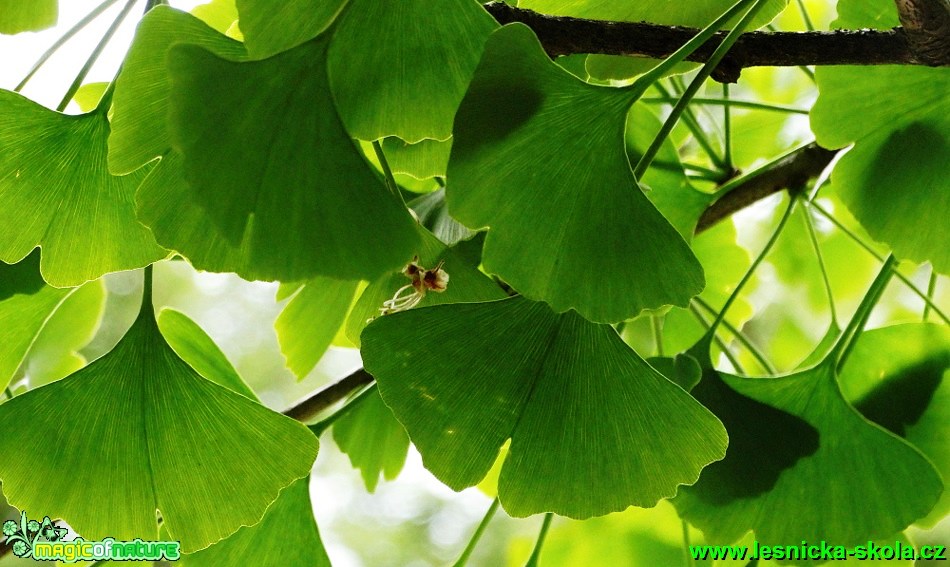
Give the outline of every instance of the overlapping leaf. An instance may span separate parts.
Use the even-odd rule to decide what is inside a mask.
[[[471,79],[486,39],[498,25],[474,0],[444,0],[434,3],[427,0],[403,0],[397,3],[374,0],[351,0],[333,35],[328,62],[331,87],[347,129],[355,137],[368,141],[394,135],[412,144],[428,137],[443,140],[452,135],[452,119]],[[385,46],[378,49],[366,49],[367,45]]]
[[[182,556],[181,563],[187,565],[228,567],[240,563],[258,565],[279,565],[306,567],[329,565],[314,519],[308,488],[309,476],[297,480],[282,490],[275,501],[270,505],[261,521],[251,526],[243,526],[234,534],[206,549]],[[259,402],[258,398],[240,376],[210,337],[195,323],[185,315],[172,309],[163,309],[158,318],[159,327],[171,347],[193,368],[204,377],[252,400]]]
[[[775,378],[742,378],[715,371],[708,359],[709,337],[705,337],[692,351],[703,367],[703,378],[693,391],[697,399],[712,410],[724,423],[731,439],[725,459],[708,467],[694,486],[684,487],[673,501],[682,516],[703,531],[708,541],[719,544],[735,541],[752,529],[760,542],[772,545],[795,541],[832,541],[845,546],[897,533],[930,511],[943,489],[941,479],[927,459],[911,445],[863,418],[842,395],[835,372],[835,357],[827,358],[811,369]]]
[[[125,174],[135,170],[145,163],[165,154],[172,146],[166,123],[170,83],[165,63],[168,50],[175,43],[186,43],[203,47],[220,56],[239,60],[247,57],[244,45],[220,34],[197,18],[167,6],[156,6],[142,19],[117,80],[111,134],[109,140],[109,168],[115,174]]]
[[[348,457],[353,467],[359,469],[368,492],[374,492],[381,475],[387,480],[394,480],[402,469],[408,453],[409,439],[402,425],[397,421],[392,412],[383,402],[379,394],[375,392],[350,413],[339,419],[333,426],[333,437],[338,446]]]
[[[204,550],[182,556],[180,564],[186,567],[231,567],[235,565],[269,565],[291,567],[330,567],[330,562],[322,543],[314,517],[309,492],[309,476],[298,480],[283,490],[259,523],[241,528],[233,535]]]
[[[419,197],[410,202],[409,205],[416,214],[420,223],[442,242],[449,246],[453,246],[464,240],[472,238],[476,233],[460,223],[449,214],[445,201],[445,188],[440,189]]]
[[[75,286],[110,272],[139,268],[163,257],[166,253],[155,241],[148,229],[136,221],[133,201],[135,189],[145,176],[144,170],[125,177],[112,177],[107,170],[106,159],[109,124],[104,105],[90,113],[74,116],[54,112],[12,92],[0,91],[0,226],[16,228],[0,233],[0,260],[10,263],[17,262],[38,246],[42,247],[41,269],[44,279],[54,286]]]
[[[819,144],[835,149],[853,143],[855,147],[842,158],[832,174],[833,184],[850,210],[872,237],[889,245],[898,257],[921,262],[930,261],[940,273],[950,273],[950,231],[945,230],[950,214],[950,182],[946,172],[946,156],[950,150],[950,99],[946,94],[950,88],[950,73],[947,69],[909,66],[879,66],[875,67],[820,67],[816,73],[820,94],[811,114],[811,123]],[[832,24],[836,27],[888,29],[899,24],[893,3],[886,0],[843,0],[838,4],[839,18]]]
[[[307,282],[286,306],[277,319],[275,325],[282,352],[287,360],[287,367],[301,380],[312,370],[331,343],[344,322],[352,304],[359,285],[357,280],[337,280],[329,278],[316,278]]]
[[[348,279],[368,278],[401,265],[417,241],[410,216],[373,175],[345,131],[332,103],[326,75],[327,38],[321,38],[262,61],[241,62],[221,58],[198,46],[183,44],[172,47],[167,60],[172,80],[170,132],[176,148],[183,155],[184,173],[196,201],[231,246],[240,246],[248,267],[245,274],[254,278],[296,280],[322,275]],[[196,249],[206,244],[197,240]],[[181,251],[191,258],[188,248]]]
[[[15,457],[0,461],[0,478],[9,501],[21,508],[38,510],[63,519],[87,539],[147,537],[157,534],[156,508],[161,514],[163,525],[174,539],[182,540],[183,552],[199,550],[233,533],[241,526],[257,523],[282,488],[307,475],[317,450],[317,441],[302,425],[268,410],[257,403],[201,377],[169,348],[158,330],[150,306],[146,308],[113,351],[67,378],[24,394],[4,404],[0,424],[5,433],[0,442],[0,452]],[[43,450],[33,450],[38,439],[45,447],[51,438],[57,441]]]
[[[510,452],[500,474],[499,495],[507,511],[516,517],[549,511],[579,519],[621,510],[631,505],[653,506],[659,499],[673,495],[680,484],[694,482],[701,468],[722,457],[727,439],[721,425],[709,412],[631,351],[610,327],[593,324],[573,313],[557,315],[542,303],[514,298],[495,302],[438,306],[381,317],[363,331],[363,353],[365,368],[377,378],[382,397],[408,431],[429,470],[455,490],[474,485],[487,474],[504,442],[511,437]]]
[[[8,265],[0,262],[0,387],[5,388],[23,360],[37,336],[51,315],[72,291],[68,289],[58,289],[47,286],[39,275],[40,250],[36,250],[18,264]]]
[[[926,455],[945,479],[950,478],[950,444],[947,443],[950,423],[950,330],[945,326],[926,324],[904,324],[868,331],[859,338],[840,377],[843,393],[865,417],[906,439]],[[919,522],[927,526],[935,525],[950,509],[950,492],[945,488],[942,497],[931,513]]]
[[[614,322],[630,318],[642,310],[669,304],[684,305],[704,287],[702,268],[683,239],[649,201],[633,178],[624,149],[626,115],[637,94],[631,90],[589,86],[549,61],[530,28],[514,23],[494,33],[486,46],[485,54],[456,117],[452,152],[449,163],[447,197],[450,213],[470,228],[491,227],[485,244],[484,265],[529,298],[547,302],[558,312],[574,309],[593,322]]]
[[[236,3],[240,17],[240,25],[250,52],[255,58],[266,58],[295,47],[317,36],[331,25],[347,4],[348,0],[305,0],[294,2],[283,2],[276,4],[268,0],[238,0]]]
[[[0,34],[14,34],[26,31],[38,31],[55,25],[58,17],[58,0],[0,0]]]

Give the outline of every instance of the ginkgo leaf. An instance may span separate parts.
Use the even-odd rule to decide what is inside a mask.
[[[199,550],[235,532],[240,526],[256,524],[282,488],[307,475],[317,452],[317,441],[304,426],[200,376],[169,347],[160,333],[147,298],[139,317],[113,351],[65,379],[20,395],[2,405],[0,451],[19,458],[0,461],[0,479],[9,501],[21,509],[36,510],[63,519],[86,538],[149,539],[158,534],[157,509],[171,538],[181,541],[184,553]],[[25,451],[39,441],[55,440],[57,450]]]
[[[342,452],[347,455],[353,467],[359,469],[366,488],[370,493],[374,492],[381,475],[387,480],[394,480],[402,469],[408,453],[409,439],[402,425],[397,421],[392,412],[383,402],[379,394],[375,392],[362,402],[351,412],[341,418],[333,424],[333,437]]]
[[[692,351],[703,367],[703,377],[692,393],[724,422],[730,441],[725,459],[707,468],[695,485],[683,488],[673,501],[683,518],[702,530],[710,543],[731,543],[752,529],[760,542],[772,545],[796,541],[832,541],[845,546],[898,533],[930,511],[943,489],[941,479],[925,456],[908,443],[862,417],[842,395],[835,372],[836,356],[828,357],[811,369],[772,378],[745,378],[714,371],[707,355],[711,338],[708,334]],[[828,478],[843,478],[847,482],[828,482]]]
[[[929,261],[941,273],[950,274],[950,231],[946,230],[946,219],[950,217],[950,182],[946,172],[946,156],[950,149],[950,99],[946,95],[950,87],[950,73],[946,69],[917,66],[875,66],[869,67],[837,66],[819,68],[815,71],[820,94],[811,112],[811,125],[818,142],[824,147],[837,148],[855,144],[833,169],[832,183],[849,209],[874,239],[888,244],[898,257],[919,262]],[[887,0],[843,0],[838,4],[839,18],[831,24],[835,27],[889,29],[900,24],[893,3]]]
[[[548,14],[600,20],[636,22],[649,22],[655,24],[703,28],[734,5],[734,0],[694,0],[674,3],[669,0],[648,2],[615,2],[600,0],[519,0],[519,7]],[[625,79],[646,71],[657,64],[656,60],[633,57],[590,55],[587,61],[587,69],[592,76],[603,79]],[[750,24],[750,30],[766,24],[785,8],[788,0],[772,0],[758,13]],[[689,66],[681,65],[682,71],[688,70]]]
[[[255,401],[259,401],[255,394],[237,372],[225,355],[209,336],[193,321],[184,314],[173,309],[165,308],[159,314],[157,321],[160,330],[171,348],[201,376]]]
[[[342,327],[353,302],[359,284],[358,280],[339,280],[328,278],[318,278],[308,281],[285,307],[275,322],[275,327],[282,352],[287,360],[287,366],[299,379],[303,379],[314,367],[332,342],[338,331]]]
[[[46,285],[39,274],[40,251],[37,249],[19,263],[11,265],[0,263],[0,388],[5,388],[25,357],[31,346],[51,315],[73,290],[67,289],[57,289]]]
[[[309,492],[309,476],[298,480],[283,490],[259,523],[241,528],[234,534],[210,547],[192,554],[184,554],[178,563],[184,566],[207,567],[232,567],[236,565],[270,565],[288,567],[330,567],[330,562],[322,543],[314,517]]]
[[[166,251],[158,246],[148,229],[136,221],[133,200],[135,189],[145,176],[144,170],[125,177],[113,177],[107,170],[106,159],[109,125],[104,104],[90,113],[76,116],[61,114],[45,108],[15,93],[0,90],[0,226],[18,228],[0,233],[0,260],[10,263],[19,261],[38,246],[42,246],[41,271],[45,280],[56,287],[76,286],[110,272],[140,268],[165,256]]]
[[[266,58],[298,46],[317,36],[331,25],[346,7],[348,0],[308,0],[274,3],[269,0],[237,0],[236,4],[240,17],[240,24],[249,52],[256,58]]]
[[[676,148],[668,137],[663,143],[654,160],[643,176],[640,183],[650,200],[688,243],[692,240],[699,219],[713,200],[712,196],[701,192],[693,187],[686,176]],[[650,145],[662,124],[655,114],[644,104],[635,104],[628,113],[625,139],[627,154],[631,165],[635,165]]]
[[[930,324],[903,324],[867,331],[859,337],[850,356],[841,373],[840,380],[843,393],[865,417],[907,440],[926,455],[945,479],[950,478],[950,428],[950,329],[945,326]],[[940,500],[928,516],[918,522],[926,527],[932,526],[944,517],[950,509],[950,492],[945,488]]]
[[[407,311],[377,319],[362,333],[364,367],[377,379],[382,396],[421,453],[425,466],[447,485],[457,490],[477,484],[488,472],[505,440],[512,440],[499,482],[499,496],[507,512],[518,517],[548,511],[580,519],[622,510],[631,505],[650,507],[675,493],[679,485],[695,482],[701,468],[724,455],[727,438],[718,420],[680,388],[666,379],[626,346],[612,328],[588,322],[574,313],[556,314],[544,304],[518,297],[494,302],[445,305]]]
[[[96,280],[69,291],[68,297],[54,310],[40,331],[23,361],[22,367],[31,389],[61,379],[85,366],[87,359],[78,352],[93,339],[100,326],[104,312],[106,300],[105,284],[100,280]]]
[[[416,214],[420,223],[442,242],[449,246],[453,246],[464,240],[472,238],[476,233],[463,225],[449,215],[445,200],[445,189],[441,188],[430,193],[418,197],[408,204]]]
[[[239,15],[235,0],[211,0],[208,2],[194,7],[190,13],[204,22],[221,34],[227,34],[237,22]]]
[[[446,246],[427,230],[417,225],[417,230],[422,244],[415,254],[421,267],[431,269],[443,262],[442,268],[449,276],[448,284],[443,292],[428,291],[418,304],[420,306],[493,300],[505,297],[505,293],[490,279],[478,270],[476,262],[472,262],[457,250]],[[360,334],[370,320],[379,316],[386,301],[391,299],[403,288],[411,283],[410,279],[400,271],[395,271],[378,278],[365,289],[352,309],[346,324],[346,335],[357,347],[360,343]],[[413,289],[402,289],[404,295],[412,293]]]
[[[451,147],[451,141],[427,140],[412,144],[395,137],[388,137],[383,140],[381,144],[391,170],[395,173],[407,174],[418,179],[423,179],[445,175]]]
[[[368,141],[394,135],[412,144],[426,138],[444,140],[452,135],[452,120],[477,64],[486,38],[499,25],[475,0],[444,0],[434,3],[427,0],[402,0],[397,3],[374,0],[350,0],[345,13],[334,31],[329,53],[329,73],[332,91],[347,129],[355,137]],[[369,43],[386,47],[379,49],[365,49]]]
[[[631,318],[642,310],[670,304],[685,306],[690,298],[703,290],[703,270],[684,240],[650,202],[633,178],[623,144],[627,111],[638,95],[635,91],[586,85],[549,60],[529,27],[513,23],[492,34],[482,60],[458,112],[447,178],[447,199],[450,213],[469,228],[491,227],[485,243],[484,266],[528,298],[546,301],[557,313],[573,309],[594,322],[615,322]]]
[[[224,59],[198,46],[179,44],[172,47],[167,60],[172,81],[170,105],[170,132],[176,148],[183,156],[184,172],[195,200],[230,244],[245,247],[249,270],[255,279],[298,280],[323,275],[344,279],[368,279],[400,266],[417,242],[410,215],[374,175],[343,128],[333,105],[326,76],[326,38],[321,38],[265,60],[242,62]]]
[[[58,17],[58,0],[0,0],[0,34],[14,34],[26,31],[38,31],[55,25]]]
[[[166,153],[172,145],[167,128],[170,82],[166,65],[166,58],[169,48],[178,42],[201,46],[220,56],[235,59],[247,58],[244,46],[216,31],[196,17],[167,6],[156,6],[142,19],[117,79],[113,105],[112,132],[109,139],[109,169],[115,174],[125,174]]]

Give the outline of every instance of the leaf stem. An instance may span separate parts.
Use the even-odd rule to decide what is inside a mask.
[[[140,316],[143,314],[154,316],[153,295],[153,264],[144,267],[142,300],[140,310]]]
[[[20,92],[42,66],[66,43],[73,37],[119,0],[105,0],[70,28],[47,49],[34,64],[26,75],[13,89],[14,92]]]
[[[831,324],[835,327],[838,327],[838,318],[831,283],[820,247],[814,223],[809,210],[804,206],[801,211],[806,226],[810,241],[814,251],[822,278],[828,302],[831,320]]]
[[[687,108],[683,115],[683,123],[690,131],[697,143],[715,166],[720,169],[716,170],[705,170],[708,172],[712,172],[716,178],[721,178],[725,169],[725,164],[723,160],[714,149],[708,137],[691,110]],[[672,96],[659,81],[654,86],[664,97],[679,100]]]
[[[111,39],[133,8],[137,0],[129,0],[102,37],[74,79],[56,110],[60,112],[64,111],[81,85],[91,69]]]
[[[404,207],[406,207],[406,203],[396,181],[378,139],[372,142],[373,149],[383,171],[387,186],[392,193],[398,198]]]
[[[845,330],[828,356],[836,359],[836,368],[840,371],[854,347],[875,306],[886,288],[894,272],[894,267],[897,262],[893,255],[889,254],[879,272]]]
[[[770,0],[756,0],[736,25],[726,36],[707,62],[702,67],[690,83],[655,137],[650,146],[643,155],[634,170],[634,177],[639,180],[659,151],[662,144],[670,133],[682,114],[687,108],[692,98],[735,43],[757,13]],[[732,8],[741,5],[745,8],[746,2],[741,1]]]
[[[723,159],[726,171],[730,172],[734,170],[732,151],[732,137],[731,114],[732,107],[729,105],[724,105],[723,112],[723,130],[723,142],[724,150]],[[730,87],[728,83],[722,83],[723,98],[727,101],[730,97]]]
[[[806,201],[807,205],[812,207],[830,221],[840,230],[851,239],[879,261],[884,262],[885,258],[879,254],[859,236],[845,226],[825,209],[813,201]],[[901,281],[913,292],[921,298],[932,310],[936,314],[946,323],[950,326],[950,316],[944,313],[927,294],[922,291],[911,281],[897,270],[894,275]]]
[[[530,557],[524,567],[537,567],[539,563],[539,558],[550,526],[553,518],[553,513],[550,512],[545,514],[539,534],[534,548]]]
[[[334,422],[343,417],[352,411],[373,394],[377,392],[377,385],[374,383],[366,388],[354,397],[345,405],[333,414],[321,421],[308,427],[313,433],[319,437],[323,432],[334,424]]]
[[[721,106],[750,109],[809,115],[809,110],[791,106],[742,100],[701,97],[695,97],[691,100],[691,104]],[[644,97],[639,101],[649,104],[675,104],[678,99],[674,97]]]
[[[741,331],[731,324],[727,319],[723,319],[722,324],[750,353],[756,360],[765,372],[773,375],[777,373],[776,369],[769,361],[762,351]],[[716,310],[698,295],[694,300],[695,302],[712,315],[716,315]]]
[[[650,314],[652,332],[656,350],[657,356],[661,357],[664,356],[664,351],[661,318],[654,314]]]
[[[739,295],[744,287],[748,282],[755,271],[771,249],[784,229],[794,209],[798,197],[792,193],[788,205],[775,230],[763,249],[753,261],[750,267],[729,297],[711,326],[713,332],[723,320],[727,312]]]
[[[9,386],[5,387],[4,392],[8,400],[13,398],[14,394],[12,390]]]
[[[459,558],[452,567],[464,567],[477,545],[485,530],[497,511],[500,502],[497,496],[491,504],[483,518],[480,522],[468,543]]]
[[[690,311],[699,322],[706,329],[707,333],[712,333],[712,338],[720,349],[723,354],[733,367],[735,372],[743,375],[747,374],[744,368],[729,348],[727,343],[718,335],[714,332],[712,326],[692,303],[689,307]]]
[[[804,0],[796,0],[800,12],[805,26],[807,31],[815,31],[815,27],[812,21],[804,4]]]
[[[922,319],[924,323],[928,322],[932,304],[937,282],[937,274],[935,269],[931,265],[931,270],[928,283],[927,296],[931,302],[925,302],[924,309],[922,316]]]

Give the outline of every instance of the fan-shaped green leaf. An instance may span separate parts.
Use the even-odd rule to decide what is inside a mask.
[[[692,393],[724,422],[731,441],[725,459],[707,468],[696,485],[684,487],[673,501],[684,518],[701,529],[709,542],[726,543],[738,540],[747,530],[753,530],[760,542],[772,545],[802,540],[834,542],[841,545],[852,545],[897,533],[930,511],[943,489],[941,479],[927,459],[909,444],[863,418],[844,398],[837,383],[833,357],[810,369],[776,378],[743,378],[713,371],[708,356],[709,336],[693,347],[704,368],[704,376]],[[847,481],[828,483],[828,478],[841,478]]]
[[[240,376],[220,349],[202,328],[184,314],[173,309],[167,308],[159,312],[158,321],[159,329],[171,348],[201,376],[255,401],[260,401]]]
[[[196,17],[166,6],[156,6],[142,19],[116,82],[111,133],[109,140],[109,168],[114,173],[125,174],[166,153],[172,146],[167,127],[170,82],[166,65],[166,56],[170,47],[177,43],[198,45],[220,56],[235,59],[247,58],[244,45],[217,32]]]
[[[690,297],[700,292],[704,284],[702,268],[683,239],[649,201],[633,178],[624,149],[626,115],[637,94],[631,90],[591,86],[580,81],[550,61],[530,28],[514,23],[494,33],[486,45],[485,54],[456,117],[453,146],[449,164],[447,194],[450,213],[470,228],[491,227],[485,246],[484,265],[529,298],[547,302],[559,313],[573,308],[591,321],[614,322],[630,318],[644,309],[670,304],[686,305]]]
[[[428,137],[443,140],[452,135],[452,120],[477,64],[486,38],[499,24],[473,0],[444,0],[434,3],[427,0],[403,0],[397,3],[374,0],[350,0],[345,14],[334,31],[329,54],[329,73],[333,92],[347,129],[355,137],[368,141],[394,135],[412,144]],[[379,45],[380,49],[366,49],[370,44]]]
[[[342,12],[349,0],[307,0],[275,3],[269,0],[237,0],[236,4],[240,15],[240,26],[250,53],[256,58],[266,58],[295,47],[315,37],[328,28]]]
[[[950,478],[950,429],[950,330],[945,326],[925,324],[903,324],[868,331],[859,337],[852,353],[842,371],[840,379],[844,394],[864,416],[906,439],[926,455],[945,479]],[[945,489],[941,499],[930,514],[919,523],[929,526],[936,524],[950,509],[950,492]]]
[[[374,393],[351,412],[333,424],[333,438],[341,450],[348,456],[353,467],[360,470],[365,486],[369,492],[374,492],[381,474],[386,480],[394,480],[403,468],[409,448],[409,439],[402,425],[397,421],[392,412],[383,402],[379,394]]]
[[[456,304],[419,309],[379,318],[362,333],[365,368],[377,378],[381,395],[407,430],[429,470],[455,490],[474,485],[486,475],[507,438],[513,440],[499,480],[500,499],[508,512],[518,517],[548,511],[580,519],[624,509],[631,505],[652,507],[660,499],[674,495],[679,484],[695,482],[701,468],[722,457],[727,441],[721,425],[709,412],[631,351],[610,327],[593,324],[573,313],[557,315],[542,303],[514,298],[490,303]]]
[[[360,282],[355,280],[337,280],[329,278],[317,278],[308,281],[286,306],[277,319],[275,325],[282,352],[286,358],[288,368],[300,379],[304,378],[314,367],[332,342],[338,331],[343,326]]]
[[[21,456],[0,462],[0,475],[5,493],[12,504],[62,518],[87,539],[148,537],[158,534],[156,508],[172,538],[182,541],[183,552],[199,550],[231,534],[241,526],[257,523],[280,489],[307,474],[317,451],[317,440],[301,425],[200,376],[171,350],[160,334],[149,306],[112,352],[65,379],[23,394],[4,404],[0,424],[5,434],[0,440],[2,454]],[[47,450],[23,452],[38,440],[56,440]]]
[[[279,496],[268,509],[263,519],[253,526],[245,526],[223,541],[196,553],[183,555],[179,563],[186,567],[231,567],[238,565],[297,567],[330,567],[330,562],[322,543],[314,517],[309,492],[309,477],[299,479],[281,491]]]
[[[47,286],[40,276],[39,270],[40,254],[38,249],[18,263],[11,265],[0,263],[0,388],[5,388],[19,367],[34,341],[51,315],[72,291],[68,289],[58,289]]]
[[[41,269],[44,279],[54,286],[75,286],[110,272],[139,268],[163,257],[167,253],[156,244],[150,232],[135,219],[133,201],[134,191],[145,175],[144,170],[125,177],[112,177],[105,166],[109,128],[105,105],[90,113],[74,116],[54,112],[12,92],[0,91],[0,226],[19,228],[0,233],[0,260],[11,263],[21,260],[37,246],[42,246]]]
[[[495,283],[478,270],[476,262],[472,262],[456,249],[449,248],[427,230],[417,225],[422,245],[416,252],[421,266],[430,269],[443,262],[443,270],[450,276],[445,292],[427,292],[418,305],[422,306],[455,303],[484,301],[503,298],[505,294]],[[392,298],[403,287],[410,284],[410,280],[401,272],[394,271],[379,278],[368,286],[360,296],[349,315],[346,325],[346,336],[356,345],[360,345],[360,334],[370,320],[379,316],[384,302]]]
[[[263,61],[241,62],[223,59],[198,46],[176,45],[169,51],[168,63],[172,78],[171,135],[183,157],[185,176],[191,186],[194,200],[201,205],[222,235],[233,245],[246,246],[249,268],[255,278],[293,281],[323,275],[344,279],[370,278],[401,265],[417,241],[411,217],[372,173],[343,128],[330,96],[325,67],[326,39],[319,39]]]
[[[58,17],[58,0],[0,0],[0,34],[14,34],[26,31],[38,31],[55,25]]]
[[[950,182],[946,172],[946,159],[950,146],[950,74],[947,69],[906,66],[879,66],[875,67],[820,67],[816,72],[820,95],[811,113],[811,123],[819,144],[835,149],[855,142],[855,147],[842,158],[833,172],[832,180],[843,201],[872,237],[889,245],[897,256],[919,262],[930,261],[940,273],[950,273],[950,233],[945,229],[950,213]],[[858,28],[889,28],[899,24],[893,2],[885,0],[842,0],[839,4],[839,19],[832,23],[835,27]]]

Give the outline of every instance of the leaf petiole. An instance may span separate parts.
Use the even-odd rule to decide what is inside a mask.
[[[492,502],[486,513],[480,522],[463,552],[453,567],[464,567],[470,557],[488,525],[494,516],[500,504],[500,502],[497,496]]]
[[[63,98],[55,110],[60,112],[64,111],[73,97],[80,87],[94,64],[111,39],[135,5],[137,0],[129,0],[102,37],[74,79]]]
[[[537,567],[539,563],[539,558],[551,523],[554,515],[550,512],[545,514],[539,534],[534,548],[530,557],[524,567]]]

